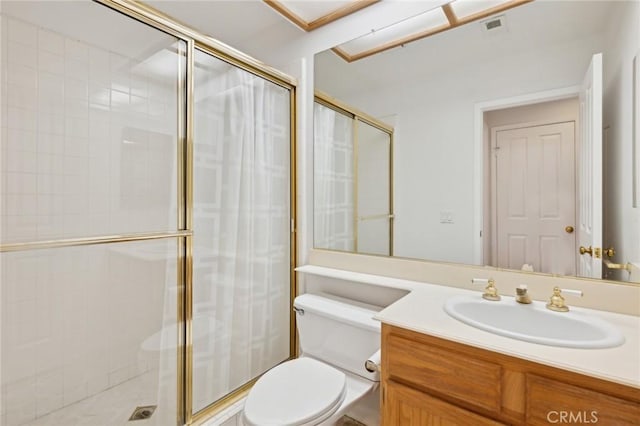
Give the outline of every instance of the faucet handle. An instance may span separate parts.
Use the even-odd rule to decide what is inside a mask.
[[[579,290],[572,289],[568,289],[562,288],[560,291],[573,296],[582,297],[583,295],[583,291]],[[555,287],[554,290],[555,292]]]
[[[579,290],[567,289],[562,289],[556,286],[553,290],[553,294],[550,299],[546,306],[549,309],[558,312],[565,312],[569,311],[569,307],[565,304],[565,300],[561,293],[564,292],[571,295],[581,297],[583,296],[583,292]]]
[[[474,284],[481,283],[487,283],[484,294],[482,296],[484,299],[492,301],[497,301],[501,300],[501,296],[498,294],[498,290],[495,286],[495,282],[493,278],[486,279],[484,278],[474,278],[470,281]]]

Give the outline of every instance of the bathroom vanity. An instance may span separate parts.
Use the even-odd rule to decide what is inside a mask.
[[[447,424],[476,425],[520,424],[535,425],[546,425],[554,423],[597,423],[605,425],[629,425],[640,424],[640,389],[583,375],[431,336],[391,325],[383,324],[382,333],[382,424],[390,426],[435,425]],[[602,362],[616,362],[611,359]]]
[[[452,297],[480,297],[479,292],[427,285],[413,291],[378,314],[377,318],[382,321],[382,426],[394,426],[458,424],[489,425],[508,424],[545,425],[559,423],[617,425],[640,425],[640,319],[633,316],[576,308],[572,308],[584,315],[598,315],[624,333],[625,342],[617,347],[593,349],[547,346],[495,335],[464,324],[446,314],[441,305]]]
[[[604,321],[621,333],[623,343],[618,342],[607,347],[589,348],[554,346],[511,338],[471,326],[451,316],[446,310],[447,304],[462,299],[483,301],[482,292],[459,288],[308,265],[298,268],[299,272],[324,278],[323,287],[307,284],[311,291],[347,292],[357,288],[363,298],[382,292],[390,299],[366,302],[387,306],[374,317],[382,322],[381,399],[381,418],[383,426],[444,425],[490,425],[513,424],[521,425],[558,424],[640,425],[640,317],[636,316],[571,306],[569,313],[552,313],[560,318],[582,317],[587,321]],[[503,323],[520,321],[524,323],[550,322],[534,313],[541,308],[545,313],[544,303],[534,301],[534,305],[518,305],[507,295],[515,293],[515,285],[498,282],[503,298],[498,302],[489,302],[488,309],[527,309],[537,320],[527,321],[526,315]],[[533,298],[539,300],[552,295],[535,288]],[[369,290],[364,293],[359,284],[366,284]],[[581,336],[581,325],[575,331]]]

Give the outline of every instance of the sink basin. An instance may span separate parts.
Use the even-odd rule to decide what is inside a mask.
[[[621,332],[609,323],[598,317],[577,312],[571,311],[564,313],[555,312],[547,309],[544,303],[535,301],[531,304],[527,305],[517,303],[513,297],[504,297],[498,302],[484,300],[479,296],[459,296],[448,299],[444,306],[444,310],[452,317],[462,322],[477,328],[500,335],[520,340],[552,346],[591,349],[616,347],[624,343],[625,339]]]

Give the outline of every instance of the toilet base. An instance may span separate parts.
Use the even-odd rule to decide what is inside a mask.
[[[335,426],[340,419],[346,414],[347,410],[360,400],[370,393],[377,391],[380,382],[373,382],[356,375],[346,372],[346,395],[340,407],[327,419],[316,425],[319,426]]]

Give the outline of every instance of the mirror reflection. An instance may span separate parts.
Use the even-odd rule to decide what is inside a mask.
[[[320,248],[390,256],[393,250],[391,188],[391,163],[393,128],[383,122],[345,105],[334,99],[318,93],[314,105],[314,223],[314,242],[316,248]]]
[[[376,167],[367,178],[359,176],[354,152],[336,153],[339,149],[326,144],[326,134],[336,135],[338,126],[344,127],[340,142],[353,147],[354,126],[347,120],[338,125],[322,115],[334,110],[316,102],[314,154],[315,247],[450,262],[481,265],[545,273],[640,282],[640,209],[632,207],[632,139],[633,59],[640,48],[638,8],[634,2],[580,1],[535,1],[501,13],[501,25],[490,29],[482,22],[474,22],[351,62],[329,50],[315,55],[315,84],[318,91],[393,128],[392,175],[387,179],[388,168]],[[376,204],[389,197],[389,211],[356,211],[358,202],[366,199],[356,183],[371,182]],[[327,214],[332,209],[326,177],[334,173],[345,180],[339,192],[340,213]],[[356,239],[390,245],[389,252],[376,251],[368,244],[355,244]],[[365,216],[386,214],[390,220],[377,222],[362,221]],[[393,182],[389,188],[377,182]]]

